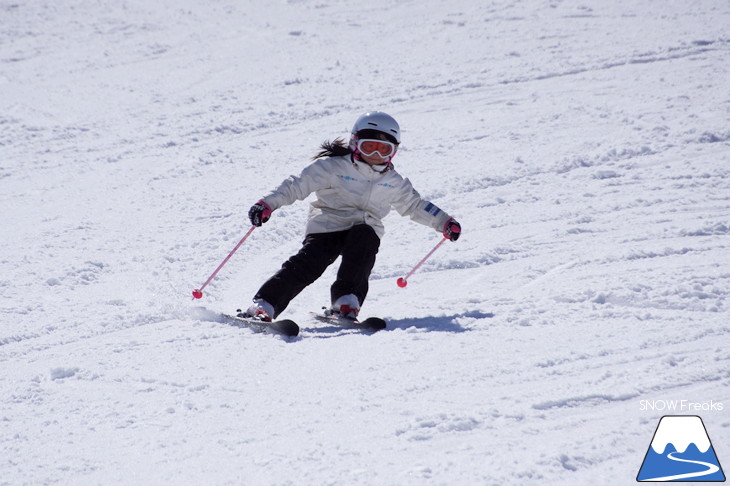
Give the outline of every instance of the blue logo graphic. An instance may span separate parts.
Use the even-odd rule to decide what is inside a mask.
[[[637,481],[642,482],[686,481],[701,482],[722,482],[726,479],[701,418],[697,416],[664,416],[660,421],[639,472],[637,476]]]
[[[428,202],[430,203],[423,209],[427,212],[434,216],[436,216],[441,212],[440,208],[439,208],[432,203]]]

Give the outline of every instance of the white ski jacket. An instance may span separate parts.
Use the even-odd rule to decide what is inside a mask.
[[[305,234],[341,231],[363,223],[372,227],[381,239],[385,232],[382,220],[394,207],[402,216],[408,216],[413,220],[441,232],[451,216],[429,201],[422,199],[409,180],[404,178],[393,169],[380,173],[364,162],[351,162],[350,156],[319,158],[304,169],[300,175],[287,178],[281,185],[262,199],[273,210],[306,198],[312,193],[316,194],[317,199],[311,203]]]

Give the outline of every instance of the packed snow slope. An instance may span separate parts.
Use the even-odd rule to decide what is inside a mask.
[[[0,0],[0,447],[0,485],[429,485],[633,485],[659,419],[672,411],[648,406],[678,400],[675,414],[701,415],[721,464],[730,464],[730,19],[728,0],[668,1],[515,0],[407,1]],[[439,241],[440,234],[392,213],[362,314],[388,318],[389,330],[369,335],[315,323],[308,313],[326,304],[336,265],[295,300],[284,315],[301,323],[301,337],[289,340],[223,324],[209,315],[247,305],[260,284],[301,244],[308,203],[282,208],[245,243],[197,302],[190,298],[248,229],[247,208],[284,178],[301,170],[323,140],[347,136],[356,117],[371,108],[387,111],[401,122],[404,141],[394,163],[421,193],[462,222],[463,238],[443,245],[402,290],[394,283]]]

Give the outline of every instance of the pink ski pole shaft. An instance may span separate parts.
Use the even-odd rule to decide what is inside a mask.
[[[431,257],[431,256],[444,242],[448,240],[448,238],[443,238],[409,273],[404,277],[399,278],[397,281],[397,285],[402,288],[406,287],[408,283],[407,281],[410,276],[414,274],[427,259]]]
[[[256,228],[256,226],[252,226],[244,236],[227,256],[216,269],[206,281],[199,289],[195,289],[192,293],[194,299],[200,299],[203,295],[202,291],[215,277],[222,268],[240,247],[246,240]]]

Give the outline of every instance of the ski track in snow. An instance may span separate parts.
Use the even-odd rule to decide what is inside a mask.
[[[730,404],[728,296],[730,287],[730,72],[730,4],[717,0],[694,4],[617,1],[609,3],[561,1],[371,2],[142,2],[0,2],[0,188],[3,207],[0,265],[0,484],[403,484],[564,485],[633,483],[661,411],[640,411],[640,400],[682,399]],[[229,326],[194,308],[232,312],[300,245],[307,204],[282,208],[252,236],[195,303],[189,297],[248,229],[247,208],[280,180],[303,167],[321,141],[347,135],[355,116],[373,108],[391,112],[402,124],[404,142],[394,162],[421,193],[460,220],[465,232],[457,244],[444,244],[401,290],[394,283],[437,243],[440,235],[392,213],[362,313],[388,318],[390,329],[370,335],[314,323],[307,314],[325,304],[336,265],[292,303],[285,316],[301,323],[302,336],[290,340]],[[722,412],[702,412],[722,462],[729,422]]]

